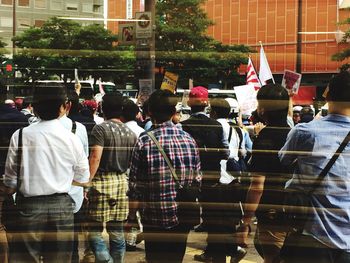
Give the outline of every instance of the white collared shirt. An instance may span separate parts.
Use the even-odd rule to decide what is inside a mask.
[[[68,193],[71,197],[75,203],[75,208],[74,206],[73,212],[75,213],[79,211],[83,203],[84,197],[84,192],[83,187],[79,186],[75,186],[73,185]],[[83,146],[86,155],[88,158],[88,138],[86,129],[84,125],[78,122],[75,122],[76,124],[76,130],[75,134],[80,140]],[[73,123],[74,122],[70,119],[65,115],[63,115],[59,120],[62,125],[68,130],[72,132]]]
[[[130,130],[134,132],[137,138],[139,137],[141,133],[145,132],[145,130],[143,128],[138,125],[136,121],[128,121],[130,122],[126,122],[125,124]]]
[[[68,193],[71,188],[72,180],[82,183],[87,183],[89,180],[89,169],[88,160],[81,143],[77,137],[62,126],[58,119],[47,121],[41,121],[23,129],[23,149],[22,158],[20,191],[25,197],[45,195],[50,195],[58,193]],[[15,131],[11,139],[5,167],[4,184],[9,187],[15,189],[17,186],[17,174],[16,165],[19,131]]]

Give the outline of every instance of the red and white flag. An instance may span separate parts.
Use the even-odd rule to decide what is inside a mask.
[[[250,57],[249,58],[247,68],[247,78],[246,83],[254,86],[255,90],[259,90],[261,87],[261,85],[257,74],[252,61]]]
[[[260,80],[262,85],[266,85],[268,80],[272,80],[273,83],[275,83],[275,81],[274,79],[265,54],[263,47],[261,43],[260,56],[260,61],[259,78]]]

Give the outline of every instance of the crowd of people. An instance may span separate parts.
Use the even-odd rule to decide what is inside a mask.
[[[4,176],[1,183],[0,262],[79,262],[88,258],[94,262],[123,263],[126,251],[135,247],[141,231],[145,246],[145,261],[149,263],[158,262],[183,262],[190,230],[207,232],[207,245],[203,253],[194,256],[195,261],[224,263],[229,255],[231,263],[241,261],[246,254],[247,240],[253,221],[258,221],[253,244],[265,263],[350,262],[349,222],[350,218],[350,185],[347,178],[350,170],[347,166],[350,149],[350,72],[341,72],[330,80],[327,94],[328,116],[315,115],[313,107],[291,107],[291,95],[279,84],[268,84],[260,88],[257,94],[258,107],[246,127],[237,106],[231,99],[209,99],[207,88],[198,86],[191,89],[188,104],[192,112],[186,119],[182,118],[177,96],[166,90],[155,90],[141,108],[134,101],[116,92],[105,94],[100,105],[93,100],[79,101],[79,91],[69,91],[61,84],[41,84],[35,87],[33,96],[15,102],[7,99],[6,89],[2,85],[0,96],[0,174]],[[284,208],[287,193],[292,190],[306,195],[310,202],[310,213],[301,228],[294,227],[285,219]],[[84,243],[84,259],[79,258],[79,241]],[[108,244],[102,234],[104,228],[108,234]]]

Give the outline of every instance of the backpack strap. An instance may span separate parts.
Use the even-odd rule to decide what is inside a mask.
[[[76,130],[77,126],[75,121],[72,121],[72,127],[71,132],[74,134],[76,134]]]
[[[229,134],[228,141],[230,143],[232,135],[232,133],[233,129],[231,125],[230,126]]]
[[[236,131],[239,137],[239,149],[242,149],[243,137],[243,133],[241,129],[237,126],[234,127],[234,128]]]

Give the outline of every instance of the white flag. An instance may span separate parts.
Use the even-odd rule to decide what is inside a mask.
[[[272,74],[266,57],[263,46],[261,46],[260,53],[260,63],[259,78],[262,84],[262,85],[266,85],[267,80],[273,79],[272,80],[274,84],[275,82],[275,81]]]

